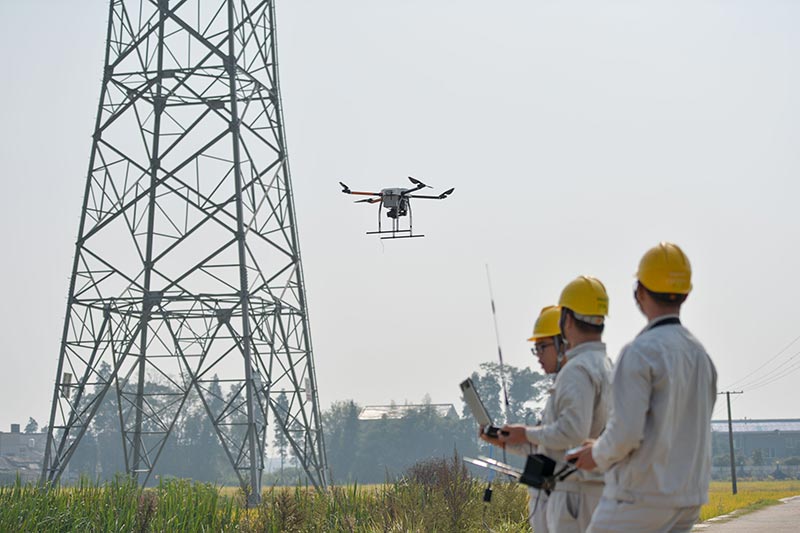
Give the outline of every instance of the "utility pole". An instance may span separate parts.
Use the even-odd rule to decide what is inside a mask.
[[[730,400],[730,394],[742,394],[744,391],[724,391],[717,394],[725,394],[727,399],[728,424],[729,434],[730,461],[732,481],[732,494],[737,494],[737,487],[735,461],[732,429],[731,409]]]

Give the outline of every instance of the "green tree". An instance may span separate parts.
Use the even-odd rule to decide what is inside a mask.
[[[38,432],[39,427],[38,423],[34,418],[30,417],[29,416],[29,420],[25,428],[24,427],[24,432],[27,434],[34,433]]]
[[[455,416],[442,416],[427,397],[419,407],[408,411],[400,418],[390,418],[384,415],[380,420],[358,421],[360,409],[354,401],[336,402],[323,416],[328,461],[336,483],[346,482],[376,483],[385,481],[387,477],[398,476],[414,463],[433,458],[452,457],[454,450],[463,455],[475,456],[478,452],[477,435],[474,419]]]
[[[94,446],[96,454],[95,467],[95,472],[87,472],[91,475],[96,475],[105,480],[111,480],[116,473],[125,471],[125,460],[123,455],[122,436],[116,395],[113,382],[101,403],[92,421],[92,428],[93,442],[84,438],[80,445]],[[98,382],[91,393],[94,397],[99,394],[103,386],[103,382],[111,378],[112,368],[107,362],[102,362],[98,369]]]
[[[275,424],[275,432],[273,444],[277,449],[280,459],[280,474],[283,479],[285,461],[287,457],[288,453],[289,440],[284,432],[283,428],[288,425],[289,408],[288,399],[285,392],[281,392],[277,397],[275,401],[277,414],[276,417],[280,417],[280,423]]]
[[[476,389],[482,400],[485,407],[495,424],[500,424],[504,422],[502,400],[501,384],[500,380],[499,365],[492,363],[484,363],[479,366],[484,373],[473,372],[471,378]]]
[[[752,462],[753,466],[763,466],[765,463],[765,461],[762,450],[758,448],[753,451],[752,456]]]
[[[333,402],[330,408],[322,416],[323,429],[325,438],[327,457],[334,480],[338,482],[343,481],[351,481],[359,457],[357,445],[360,438],[360,426],[358,418],[361,409],[353,400]]]
[[[538,410],[536,406],[540,403],[549,384],[549,380],[543,375],[528,368],[518,368],[512,365],[504,365],[502,376],[499,363],[487,362],[480,365],[481,373],[475,372],[470,376],[487,410],[495,423],[500,425],[504,421],[502,405],[504,401],[503,397],[502,386],[504,376],[508,394],[508,407],[507,412],[508,422],[533,424]],[[464,404],[463,416],[469,416],[468,408]]]
[[[533,424],[536,412],[534,408],[543,398],[549,382],[545,376],[526,367],[521,369],[511,366],[506,366],[508,374],[509,411],[508,416],[510,422]]]
[[[730,454],[723,454],[721,455],[717,455],[713,457],[712,462],[713,466],[718,467],[730,466]]]

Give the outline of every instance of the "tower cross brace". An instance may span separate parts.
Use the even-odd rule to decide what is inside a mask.
[[[326,486],[326,460],[279,89],[274,0],[110,0],[105,63],[53,395],[42,481],[58,481],[102,405],[112,405],[119,423],[126,472],[147,484],[188,400],[198,400],[242,486],[248,489],[249,503],[258,503],[270,418],[276,431],[282,434],[313,486]]]

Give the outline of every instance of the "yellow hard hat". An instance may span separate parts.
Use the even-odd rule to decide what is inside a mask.
[[[604,285],[596,278],[589,276],[579,276],[565,287],[561,293],[559,303],[560,307],[569,309],[582,321],[598,325],[603,323],[603,317],[608,316],[609,299]]]
[[[674,243],[662,242],[646,252],[640,261],[636,278],[643,286],[655,293],[679,294],[688,295],[692,288],[691,279],[691,267],[688,259],[681,249]]]
[[[543,308],[535,322],[533,329],[533,335],[527,341],[535,342],[541,339],[549,337],[557,336],[561,334],[559,323],[560,317],[560,306],[548,306]]]

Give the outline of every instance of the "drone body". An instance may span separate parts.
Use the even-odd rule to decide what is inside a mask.
[[[407,215],[410,203],[408,199],[404,194],[411,189],[393,188],[381,189],[382,207],[387,209],[386,216],[390,218],[397,218]]]
[[[418,237],[423,237],[424,235],[413,233],[411,205],[409,200],[413,198],[430,199],[444,199],[454,192],[454,187],[438,195],[418,195],[413,193],[429,186],[414,178],[409,176],[409,180],[416,186],[412,188],[385,188],[378,192],[352,191],[348,186],[341,182],[342,192],[346,194],[362,195],[372,197],[356,201],[356,203],[379,203],[378,212],[378,231],[367,232],[367,234],[383,234],[382,239],[388,239]],[[382,230],[380,214],[381,209],[386,209],[386,216],[392,220],[391,230]],[[407,215],[409,219],[408,228],[402,228],[399,219]]]

